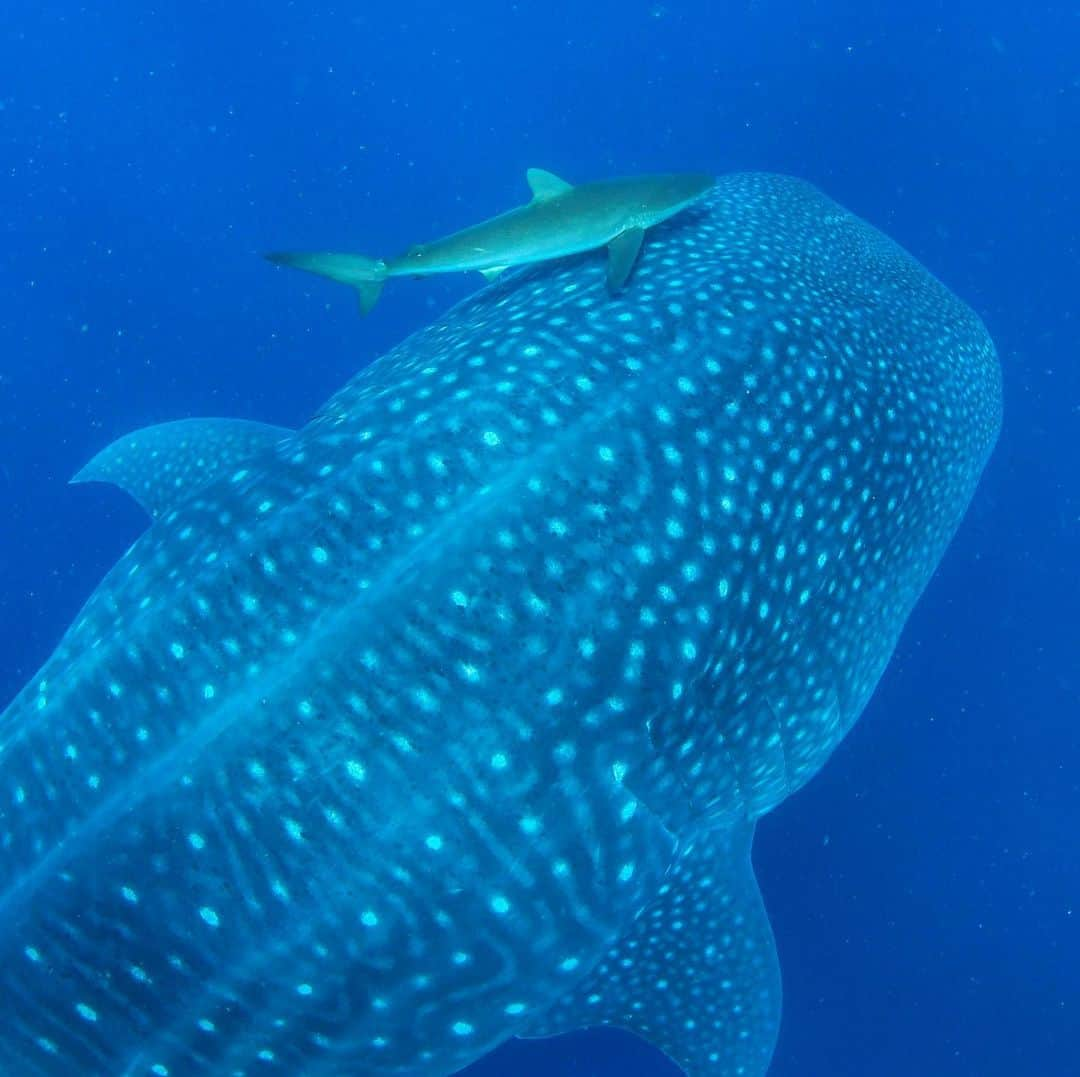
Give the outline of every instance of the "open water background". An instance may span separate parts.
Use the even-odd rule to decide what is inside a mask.
[[[1080,1075],[1080,490],[1080,228],[1080,4],[746,0],[328,3],[324,2],[50,3],[5,0],[0,25],[0,697],[9,698],[38,667],[92,588],[143,525],[142,513],[119,492],[64,483],[101,446],[132,427],[188,415],[234,415],[297,426],[352,373],[478,284],[473,277],[391,283],[373,317],[361,322],[346,291],[298,274],[276,273],[256,257],[264,249],[332,245],[380,255],[446,233],[525,199],[524,169],[538,165],[576,181],[651,170],[777,170],[805,177],[901,242],[984,316],[1005,366],[1006,428],[973,506],[864,718],[814,783],[760,825],[755,858],[780,949],[787,999],[773,1077]],[[618,1032],[585,1032],[553,1041],[511,1044],[470,1071],[471,1077],[673,1075],[677,1071],[648,1046]]]

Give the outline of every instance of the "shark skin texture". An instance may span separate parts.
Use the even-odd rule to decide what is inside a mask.
[[[624,286],[633,270],[648,228],[663,222],[697,202],[715,184],[713,176],[696,172],[625,177],[574,186],[550,173],[533,168],[525,176],[533,194],[531,202],[427,244],[416,245],[400,256],[386,260],[336,252],[281,252],[265,255],[271,263],[295,268],[352,286],[356,291],[360,313],[366,315],[374,307],[388,278],[398,276],[417,277],[476,269],[491,281],[510,268],[580,253],[606,245],[608,253],[607,285],[612,294]]]
[[[780,966],[749,859],[755,822],[818,772],[866,705],[909,614],[960,521],[1000,428],[999,360],[980,320],[898,246],[803,182],[770,174],[723,176],[702,202],[649,231],[630,290],[611,296],[600,250],[505,275],[363,370],[300,430],[192,419],[136,432],[102,452],[77,478],[120,484],[146,506],[153,522],[96,589],[45,665],[0,717],[0,1072],[36,1077],[96,1075],[452,1074],[511,1036],[541,1036],[602,1023],[624,1026],[656,1043],[690,1075],[741,1077],[766,1073],[780,1021]]]

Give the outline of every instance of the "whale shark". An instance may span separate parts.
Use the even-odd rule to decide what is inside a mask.
[[[368,365],[298,430],[220,419],[182,420],[122,437],[75,476],[129,490],[152,521],[99,585],[44,665],[0,716],[0,1072],[24,1075],[453,1074],[506,1040],[616,1024],[649,1039],[692,1076],[764,1075],[781,1020],[780,964],[749,856],[756,822],[815,775],[866,706],[909,614],[963,516],[1001,424],[1000,362],[979,318],[891,240],[801,180],[765,174],[724,175],[700,203],[655,228],[630,289],[611,296],[599,251],[508,273]]]
[[[544,169],[530,168],[526,178],[534,197],[529,203],[435,241],[412,247],[401,256],[387,260],[334,252],[272,253],[265,257],[274,264],[294,267],[350,285],[356,290],[361,314],[372,310],[389,276],[421,276],[477,269],[490,281],[510,267],[563,257],[606,245],[608,253],[607,283],[613,293],[627,281],[638,256],[646,230],[689,207],[713,186],[714,177],[698,173],[632,176],[574,186]]]

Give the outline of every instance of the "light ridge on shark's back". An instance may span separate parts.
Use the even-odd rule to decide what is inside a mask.
[[[764,1074],[780,1020],[779,966],[748,857],[754,821],[814,775],[866,705],[908,614],[960,519],[1000,425],[999,364],[980,320],[894,244],[802,182],[764,174],[723,177],[705,201],[652,231],[630,290],[611,298],[598,253],[534,267],[479,293],[360,373],[299,432],[192,420],[132,434],[95,459],[81,478],[117,481],[137,495],[155,521],[95,592],[56,652],[0,719],[0,1069],[30,1077],[91,1074],[450,1074],[508,1038],[607,1023],[638,1030],[694,1075]]]

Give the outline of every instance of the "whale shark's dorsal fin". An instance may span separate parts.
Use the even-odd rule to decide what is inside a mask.
[[[546,201],[571,190],[573,185],[563,180],[552,173],[538,168],[529,168],[526,174],[527,181],[532,192],[535,201]]]
[[[523,1030],[526,1037],[549,1036],[588,1026],[613,1025],[629,1029],[656,1045],[691,1074],[720,1073],[764,1077],[778,1033],[781,998],[779,968],[774,941],[749,859],[754,826],[744,823],[704,833],[685,846],[669,872],[658,897],[641,912],[625,934],[571,994],[563,998],[535,1024]]]
[[[219,476],[235,470],[260,452],[270,449],[292,433],[289,429],[250,421],[230,419],[190,419],[164,423],[134,431],[116,440],[90,460],[70,481],[74,483],[103,482],[118,486],[130,495],[155,519],[173,509],[193,492]]]

